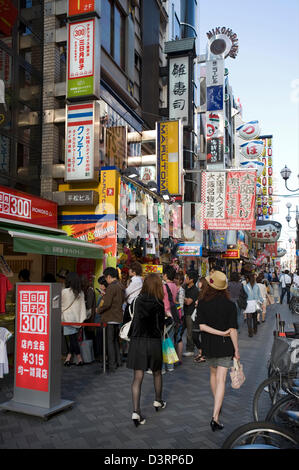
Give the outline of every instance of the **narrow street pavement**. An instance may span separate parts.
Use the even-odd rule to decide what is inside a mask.
[[[225,426],[223,431],[212,433],[209,424],[212,414],[212,398],[209,385],[209,370],[205,364],[195,364],[192,358],[184,358],[184,363],[173,372],[164,375],[164,397],[168,403],[166,409],[157,413],[152,406],[153,398],[152,376],[145,374],[143,386],[141,406],[147,421],[144,426],[134,427],[131,420],[131,389],[132,371],[123,366],[114,375],[102,375],[98,362],[80,367],[63,368],[62,379],[62,398],[76,402],[72,408],[53,416],[47,421],[16,413],[0,411],[0,449],[219,449],[227,436],[237,427],[252,420],[252,399],[257,386],[267,375],[267,363],[272,345],[275,326],[275,313],[280,313],[281,319],[286,321],[286,330],[292,330],[292,322],[299,322],[299,316],[293,316],[286,305],[275,304],[267,308],[267,321],[259,326],[258,334],[252,338],[248,337],[246,325],[243,324],[239,339],[241,359],[246,377],[246,382],[240,390],[233,390],[230,385],[230,378],[227,379],[227,389],[221,419]],[[9,375],[0,380],[0,403],[9,400],[13,394],[13,370]]]

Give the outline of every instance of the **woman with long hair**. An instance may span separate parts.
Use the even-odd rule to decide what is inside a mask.
[[[62,321],[69,323],[83,323],[86,318],[86,310],[84,292],[83,292],[80,278],[77,273],[68,273],[65,282],[65,287],[62,291]],[[84,364],[80,353],[80,349],[78,341],[78,333],[80,326],[68,325],[64,327],[63,333],[68,338],[67,344],[68,350],[66,359],[64,363],[65,366],[71,366],[71,358],[74,353],[77,357],[77,365],[80,366]]]
[[[224,426],[219,423],[219,416],[224,398],[225,388],[225,384],[228,370],[232,365],[232,358],[240,359],[238,344],[237,323],[237,310],[235,304],[229,299],[229,295],[227,289],[228,285],[226,275],[219,271],[215,271],[205,278],[208,285],[204,290],[199,312],[199,323],[202,339],[202,348],[203,354],[210,368],[210,384],[214,399],[213,415],[210,424],[212,431],[221,430]]]
[[[194,358],[194,362],[199,363],[205,362],[205,358],[202,354],[202,349],[200,337],[199,318],[199,314],[201,306],[202,301],[204,297],[208,284],[205,278],[206,277],[201,277],[198,284],[199,290],[199,294],[197,306],[197,310],[196,317],[193,323],[193,329],[192,331],[193,341],[195,345],[198,350],[198,355]]]
[[[130,341],[127,362],[127,367],[135,370],[132,386],[132,392],[133,410],[132,419],[136,427],[140,424],[145,424],[145,419],[141,413],[140,405],[141,389],[145,371],[149,369],[152,371],[153,375],[155,394],[155,398],[153,405],[157,411],[166,407],[166,402],[162,400],[162,340],[165,318],[165,313],[163,300],[164,296],[162,281],[158,274],[149,274],[144,281],[142,289],[138,297],[133,301],[132,308],[133,318],[129,333]]]
[[[244,312],[246,314],[248,330],[248,336],[251,337],[257,333],[258,325],[257,315],[258,307],[258,303],[263,304],[263,298],[260,292],[259,286],[256,282],[256,273],[251,273],[246,276],[246,284],[244,285],[244,289],[247,295],[247,306]]]

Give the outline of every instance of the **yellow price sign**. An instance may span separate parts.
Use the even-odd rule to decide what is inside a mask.
[[[148,264],[144,264],[142,265],[143,273],[144,275],[152,273],[156,273],[161,274],[163,273],[163,266],[161,265],[154,265]]]

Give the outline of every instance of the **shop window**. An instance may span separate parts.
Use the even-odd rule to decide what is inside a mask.
[[[103,0],[102,3],[101,23],[102,33],[102,45],[106,51],[110,54],[118,65],[123,69],[125,65],[125,18],[123,14],[117,4],[112,0]]]

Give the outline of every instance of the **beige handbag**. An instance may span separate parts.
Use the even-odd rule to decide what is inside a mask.
[[[233,389],[239,389],[245,381],[245,376],[243,371],[243,367],[238,360],[234,358],[233,361],[234,362],[233,367],[231,367],[230,373],[231,381],[231,385]]]

